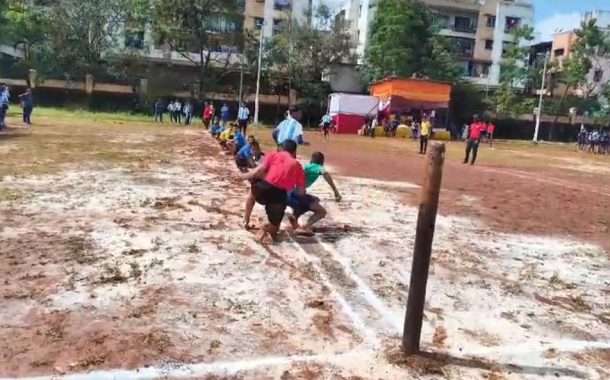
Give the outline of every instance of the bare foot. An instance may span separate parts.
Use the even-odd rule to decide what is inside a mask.
[[[289,215],[288,218],[289,221],[292,227],[295,231],[299,229],[300,227],[298,223],[298,222],[297,218],[293,215]]]
[[[265,240],[269,233],[263,229],[259,234],[257,238],[258,242],[261,244],[265,244]]]

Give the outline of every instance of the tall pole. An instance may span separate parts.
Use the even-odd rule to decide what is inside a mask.
[[[543,104],[543,100],[546,87],[546,79],[547,69],[550,55],[548,52],[545,54],[545,58],[542,79],[542,83],[539,96],[539,101],[537,110],[536,115],[536,119],[535,130],[533,140],[534,143],[538,143],[539,132],[540,128],[542,111]]]
[[[408,356],[419,353],[424,308],[431,255],[442,177],[446,149],[444,144],[436,143],[432,147],[427,161],[425,178],[422,189],[417,226],[409,292],[403,338],[403,350]]]
[[[257,82],[256,86],[255,107],[254,118],[254,122],[256,125],[259,121],[259,112],[260,104],[259,106],[260,88],[262,65],[263,42],[264,36],[264,25],[260,32],[259,48],[258,57]]]
[[[238,102],[240,105],[243,99],[243,88],[244,76],[243,57],[244,53],[243,50],[240,56],[240,80],[239,95]]]

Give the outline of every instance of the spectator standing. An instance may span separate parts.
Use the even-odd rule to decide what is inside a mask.
[[[188,100],[184,105],[183,110],[185,125],[190,125],[192,120],[193,114],[193,106],[190,100]]]
[[[213,118],[215,114],[215,110],[213,104],[206,102],[205,101],[202,118],[205,128],[208,129]]]
[[[6,116],[9,108],[10,94],[9,87],[3,84],[0,88],[0,130],[6,128]]]
[[[321,122],[322,132],[325,139],[328,139],[331,130],[332,124],[332,117],[327,112],[322,118]]]
[[[158,122],[163,123],[163,116],[165,109],[162,99],[157,99],[153,106],[154,120],[156,122]]]
[[[23,112],[23,121],[26,127],[31,127],[31,115],[33,111],[33,99],[32,92],[29,87],[23,94],[19,95],[20,100]]]
[[[175,109],[174,102],[170,100],[167,107],[167,110],[170,116],[170,122],[175,122]]]
[[[304,144],[303,137],[303,128],[301,124],[297,119],[293,118],[290,111],[286,111],[286,119],[279,124],[276,129],[277,133],[277,144],[281,146],[287,141],[291,140],[300,145]]]
[[[490,121],[488,121],[486,127],[487,136],[490,146],[494,147],[493,146],[494,141],[494,137],[496,126]]]
[[[230,110],[227,104],[225,103],[224,102],[220,110],[220,114],[223,127],[225,127],[228,122],[229,122],[230,118]]]
[[[248,107],[242,102],[239,107],[238,114],[238,124],[240,129],[244,135],[248,132],[247,131],[250,115],[250,111]]]
[[[421,124],[420,137],[420,149],[419,154],[425,155],[427,152],[428,143],[429,139],[432,129],[432,124],[428,115],[424,116]]]
[[[470,163],[472,165],[474,165],[476,161],[482,133],[484,132],[485,125],[479,121],[478,116],[474,116],[474,120],[469,129],[469,137],[467,141],[466,150],[466,155],[464,160],[464,164],[468,164],[472,152],[472,157]]]
[[[181,124],[182,114],[182,104],[179,99],[176,99],[174,103],[174,107],[175,119],[176,123]]]

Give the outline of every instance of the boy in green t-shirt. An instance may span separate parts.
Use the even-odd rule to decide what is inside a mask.
[[[289,195],[288,204],[293,210],[293,215],[289,216],[289,220],[295,230],[308,234],[313,234],[313,225],[325,217],[327,213],[326,209],[320,205],[320,199],[310,194],[299,195],[292,191]],[[320,152],[316,152],[312,154],[311,162],[304,167],[306,183],[306,189],[312,185],[322,176],[333,190],[337,202],[341,202],[341,196],[330,174],[325,170],[324,166],[325,156]],[[298,222],[298,218],[307,212],[311,212],[315,213],[309,219],[305,225],[301,227]]]

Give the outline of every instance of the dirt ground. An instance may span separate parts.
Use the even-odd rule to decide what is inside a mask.
[[[483,148],[478,167],[459,164],[462,144],[449,144],[423,331],[424,356],[404,358],[399,349],[413,247],[419,187],[425,159],[413,153],[416,144],[402,140],[336,137],[327,142],[312,132],[302,157],[315,150],[325,151],[345,200],[335,204],[326,185],[319,182],[313,189],[330,211],[314,238],[300,238],[285,234],[281,243],[267,247],[255,243],[253,235],[240,229],[241,213],[247,186],[238,179],[231,161],[201,129],[155,125],[139,120],[87,119],[40,114],[33,130],[14,128],[0,139],[0,378],[130,379],[183,378],[212,379],[530,379],[547,378],[602,379],[610,377],[610,213],[610,159],[581,155],[567,146],[499,143],[494,150]],[[263,222],[263,210],[256,208],[256,222]],[[253,131],[267,140],[269,131]]]

